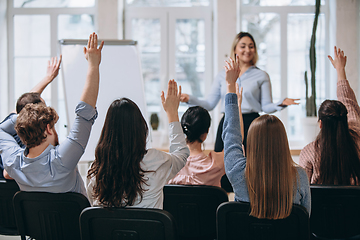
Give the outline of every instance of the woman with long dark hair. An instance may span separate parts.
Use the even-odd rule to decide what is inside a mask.
[[[313,184],[340,185],[360,185],[360,108],[357,102],[356,97],[346,78],[345,66],[347,59],[342,50],[334,47],[334,60],[330,55],[328,57],[337,72],[337,94],[338,100],[325,100],[321,105],[318,111],[318,120],[321,129],[315,141],[304,147],[300,154],[299,163],[306,171],[310,181]]]
[[[251,210],[250,215],[258,218],[277,219],[285,218],[290,215],[293,203],[304,206],[310,215],[311,197],[309,183],[305,171],[294,163],[291,157],[288,141],[285,129],[282,123],[276,116],[270,115],[263,115],[257,118],[252,122],[248,131],[248,143],[246,149],[247,153],[245,158],[243,153],[242,144],[242,136],[240,131],[237,95],[235,93],[235,84],[240,70],[238,62],[230,59],[226,67],[227,94],[225,97],[225,116],[223,133],[225,170],[230,182],[233,187],[235,195],[235,201],[241,201],[250,202]]]
[[[88,177],[90,181],[88,188],[88,196],[92,205],[101,205],[113,207],[121,207],[128,206],[150,208],[162,208],[163,204],[163,186],[183,168],[189,155],[189,151],[186,145],[185,138],[178,117],[178,108],[180,100],[181,86],[178,93],[177,85],[174,80],[169,80],[168,89],[166,99],[162,91],[161,99],[163,107],[167,114],[169,121],[169,131],[170,149],[169,153],[153,149],[146,149],[146,144],[148,132],[148,126],[138,107],[134,102],[127,98],[122,98],[113,102],[109,107],[99,141],[95,151],[95,160],[92,164],[88,172]]]

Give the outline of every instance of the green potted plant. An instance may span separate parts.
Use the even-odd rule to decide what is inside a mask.
[[[152,113],[150,117],[150,123],[153,130],[157,130],[159,125],[159,118],[157,114],[158,113]]]
[[[313,24],[312,33],[310,44],[309,54],[311,74],[310,85],[308,80],[307,71],[305,71],[304,78],[305,82],[306,94],[305,93],[306,101],[306,106],[305,104],[306,112],[306,117],[303,121],[304,139],[306,143],[313,141],[319,132],[319,128],[317,124],[317,118],[316,95],[316,45],[315,47],[316,41],[316,33],[320,11],[321,4],[320,0],[316,0],[315,7],[315,15]],[[309,89],[311,85],[311,94],[309,94]]]

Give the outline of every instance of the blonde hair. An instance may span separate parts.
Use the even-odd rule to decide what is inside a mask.
[[[249,37],[252,41],[254,45],[255,53],[251,63],[254,65],[255,65],[258,60],[258,54],[256,44],[253,37],[250,33],[246,32],[239,32],[241,33],[237,34],[234,40],[231,48],[231,52],[230,57],[233,59],[235,59],[235,50],[238,43],[241,39],[241,38],[245,37]]]
[[[258,218],[277,219],[285,218],[290,215],[293,203],[294,191],[296,187],[297,171],[294,162],[292,161],[285,129],[281,121],[276,116],[270,115],[262,115],[253,121],[249,129],[247,139],[247,156],[246,173],[245,171],[251,209],[250,215]]]

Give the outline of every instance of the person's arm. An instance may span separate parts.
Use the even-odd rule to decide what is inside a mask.
[[[88,42],[87,47],[88,48],[84,47],[84,51],[85,57],[88,62],[88,70],[85,84],[80,100],[90,105],[94,108],[96,107],[96,103],[98,95],[99,85],[99,67],[101,60],[101,51],[104,44],[103,40],[98,48],[98,40],[97,35],[94,33],[90,35]]]
[[[93,206],[95,199],[93,195],[94,184],[95,178],[96,177],[92,177],[89,181],[88,185],[86,189],[89,202],[91,206]]]
[[[355,94],[348,81],[346,77],[346,73],[345,69],[347,58],[344,53],[340,48],[338,50],[335,45],[334,50],[334,60],[331,56],[327,56],[337,72],[337,96],[338,100],[344,104],[348,111],[348,122],[359,122],[360,118],[360,108],[356,98]]]
[[[30,92],[35,92],[40,94],[41,95],[44,90],[57,76],[59,72],[60,66],[62,59],[62,55],[60,55],[59,59],[52,57],[48,62],[47,70],[46,75],[36,86],[32,88]]]
[[[77,164],[85,150],[90,134],[92,125],[97,117],[97,112],[95,108],[99,86],[99,65],[101,61],[101,52],[104,42],[102,42],[98,48],[97,34],[92,33],[89,38],[87,48],[84,48],[84,55],[88,62],[88,70],[86,80],[80,101],[75,110],[76,116],[75,120],[68,136],[65,141],[58,146],[58,151],[59,159],[61,159],[63,166],[69,169],[73,169]]]
[[[266,113],[272,113],[278,111],[279,111],[290,105],[298,105],[299,103],[295,102],[301,100],[299,99],[285,98],[276,103],[273,103],[272,96],[271,83],[268,74],[266,74],[264,80],[261,84],[261,89],[260,87],[261,93],[261,97],[260,101],[262,110]]]
[[[225,114],[223,130],[222,136],[224,143],[224,156],[225,170],[228,177],[231,183],[235,189],[240,189],[245,180],[244,175],[239,174],[240,172],[245,170],[246,163],[246,159],[243,154],[242,144],[242,137],[240,128],[240,124],[238,102],[236,92],[236,86],[235,84],[240,71],[238,65],[237,60],[235,63],[232,59],[225,67],[226,71],[227,93],[225,97]]]
[[[299,191],[301,195],[300,204],[301,205],[306,208],[307,211],[310,217],[311,211],[311,196],[310,185],[305,172],[302,168],[298,167],[297,166],[298,180],[297,184],[298,184],[297,188],[301,190]]]
[[[182,94],[180,100],[189,104],[189,106],[200,106],[204,108],[209,111],[213,110],[215,108],[219,101],[221,97],[221,82],[224,81],[224,72],[222,71],[223,72],[219,72],[214,81],[212,85],[211,89],[207,95],[205,100],[198,99],[197,97],[190,95],[186,94]]]
[[[180,101],[181,93],[181,86],[179,86],[179,90],[178,92],[177,83],[173,80],[169,80],[166,98],[165,99],[165,95],[163,91],[161,93],[161,99],[162,105],[167,115],[169,123],[174,122],[179,122],[178,111]]]
[[[16,132],[14,128],[16,121],[17,117],[18,116],[14,114],[0,124],[0,151],[3,164],[4,170],[6,169],[9,171],[4,171],[4,178],[5,176],[5,172],[9,177],[8,179],[12,179],[10,178],[11,172],[11,168],[8,168],[12,163],[13,158],[9,157],[12,155],[15,155],[21,151],[22,151],[22,149],[14,138],[13,136]]]
[[[311,182],[312,177],[313,173],[313,165],[311,161],[311,160],[315,158],[314,153],[315,151],[313,147],[314,146],[313,143],[310,143],[301,150],[299,157],[299,165],[305,170],[308,177],[308,181]]]
[[[3,175],[5,179],[9,180],[13,180],[13,177],[12,179],[4,168],[3,173]]]
[[[16,134],[15,127],[14,129],[15,125],[18,115],[16,114],[10,114],[4,121],[0,123],[0,129],[6,133],[11,135],[12,136]]]
[[[169,123],[169,134],[170,146],[169,153],[166,157],[169,162],[171,162],[171,170],[166,178],[168,181],[174,177],[185,165],[188,157],[190,153],[188,148],[186,144],[185,137],[180,124],[178,114],[178,109],[180,101],[181,93],[181,86],[179,86],[179,90],[178,92],[177,83],[173,80],[168,81],[168,88],[166,98],[163,90],[161,94],[161,99],[162,105],[167,115]]]
[[[243,117],[241,109],[242,99],[243,88],[242,86],[239,90],[239,86],[240,85],[236,84],[236,92],[238,100],[239,116],[240,120],[241,136],[244,136],[244,130]]]

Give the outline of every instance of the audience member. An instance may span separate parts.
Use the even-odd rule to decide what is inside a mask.
[[[58,57],[52,58],[48,62],[47,70],[46,75],[31,91],[20,96],[16,104],[16,111],[11,112],[0,124],[11,118],[12,115],[19,114],[26,104],[31,103],[35,104],[45,101],[40,97],[44,89],[57,77],[59,70],[62,58],[61,54],[58,61],[57,58]],[[20,139],[16,133],[14,133],[13,137],[21,148],[25,148],[25,146]],[[0,157],[0,178],[4,178],[3,173],[4,168],[3,167],[1,156]],[[7,173],[6,175],[6,179],[11,179]]]
[[[342,50],[334,47],[334,60],[330,55],[328,57],[337,72],[337,96],[338,100],[325,100],[321,105],[318,111],[318,119],[320,127],[320,131],[315,141],[304,147],[300,154],[299,163],[306,170],[309,180],[313,184],[340,185],[360,185],[360,171],[360,109],[355,95],[346,77],[345,67],[347,59]]]
[[[84,50],[85,57],[88,61],[88,71],[84,88],[79,103],[76,108],[76,117],[69,135],[65,141],[59,145],[56,131],[54,126],[58,119],[58,115],[54,109],[45,105],[44,103],[32,104],[27,104],[20,112],[18,116],[14,115],[0,125],[0,150],[5,170],[6,173],[17,182],[22,191],[42,191],[58,193],[59,192],[78,192],[86,195],[85,187],[81,177],[77,169],[77,164],[86,146],[90,133],[92,125],[97,116],[97,112],[95,108],[96,104],[99,86],[99,66],[101,59],[101,52],[103,45],[103,41],[98,49],[97,35],[94,33],[90,35],[88,43]],[[21,140],[26,146],[25,150],[20,147],[14,139],[15,130]]]
[[[168,84],[167,97],[162,91],[161,98],[162,104],[164,109],[167,114],[169,122],[169,131],[170,149],[169,153],[164,152],[154,149],[146,149],[146,141],[148,133],[148,126],[137,105],[129,99],[123,98],[114,101],[109,107],[100,137],[99,142],[95,150],[95,160],[92,164],[88,172],[88,178],[90,181],[87,189],[89,198],[92,205],[101,205],[115,207],[126,207],[126,206],[163,209],[163,186],[178,173],[184,166],[189,155],[189,150],[186,145],[184,133],[179,122],[178,113],[181,91],[181,86],[178,93],[177,83],[171,79]]]
[[[188,108],[186,112],[182,115],[181,124],[186,137],[186,142],[190,151],[190,155],[184,168],[182,168],[178,174],[174,178],[169,181],[169,184],[194,185],[209,185],[221,187],[220,180],[225,173],[224,162],[224,151],[219,152],[211,151],[207,156],[202,149],[202,143],[206,140],[209,130],[211,122],[211,117],[207,110],[199,106],[197,106]],[[236,84],[239,103],[239,113],[241,113],[242,87],[240,93],[238,85]],[[242,114],[240,114],[241,127],[242,125]],[[243,128],[241,128],[242,132],[243,135]]]
[[[241,201],[250,202],[251,210],[250,215],[258,218],[277,219],[285,218],[290,215],[293,203],[299,204],[305,207],[310,215],[311,198],[309,184],[305,170],[296,166],[291,157],[285,129],[282,123],[276,116],[270,115],[263,115],[254,120],[251,124],[248,132],[247,141],[247,157],[244,157],[242,146],[242,136],[240,131],[238,101],[235,92],[235,84],[240,71],[239,67],[238,56],[235,61],[231,59],[227,62],[225,67],[227,86],[227,94],[225,98],[225,114],[223,134],[224,148],[225,170],[231,184],[234,190],[236,201]]]
[[[211,120],[210,116],[207,110],[199,106],[198,106],[188,108],[186,112],[182,115],[181,124],[182,128],[186,136],[186,142],[190,151],[190,155],[187,160],[185,167],[181,169],[179,173],[177,173],[175,177],[169,181],[169,184],[198,185],[211,185],[221,187],[220,183],[221,177],[225,174],[224,165],[224,156],[223,152],[217,152],[211,151],[207,156],[202,149],[202,144],[207,137]]]

